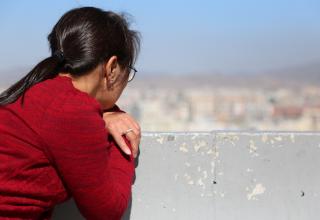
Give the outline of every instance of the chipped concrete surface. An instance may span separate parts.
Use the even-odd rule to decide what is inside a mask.
[[[294,220],[307,219],[316,219],[318,215],[320,188],[320,175],[316,172],[320,166],[320,133],[304,132],[250,132],[216,131],[214,132],[175,133],[144,133],[140,148],[140,156],[137,162],[136,179],[133,188],[133,198],[123,219],[141,220],[148,219],[224,219],[228,220],[243,219],[269,219],[277,220],[288,219]],[[52,219],[82,219],[76,212],[73,202],[69,202],[58,207]]]
[[[252,191],[251,193],[247,194],[247,199],[250,200],[257,200],[257,195],[262,194],[265,192],[266,188],[260,183],[258,184],[256,184],[256,185]]]

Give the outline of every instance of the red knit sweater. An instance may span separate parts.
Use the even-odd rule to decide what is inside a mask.
[[[134,157],[124,155],[107,132],[104,123],[100,104],[87,94],[74,88],[69,77],[58,76],[35,85],[26,92],[22,106],[21,97],[15,102],[0,108],[0,219],[50,219],[54,206],[73,197],[82,215],[87,219],[120,219],[126,208],[131,194],[131,187],[134,170]]]

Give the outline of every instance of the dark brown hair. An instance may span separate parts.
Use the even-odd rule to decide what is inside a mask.
[[[28,90],[32,86],[47,79],[55,77],[60,72],[67,72],[75,76],[81,76],[94,69],[97,65],[113,56],[117,56],[120,66],[124,68],[133,65],[136,59],[139,50],[140,42],[139,34],[135,31],[129,29],[129,25],[125,15],[115,13],[111,11],[104,11],[98,8],[90,7],[84,7],[71,10],[64,14],[53,28],[51,32],[48,36],[51,52],[51,56],[45,59],[38,64],[25,76],[5,91],[0,94],[0,106],[14,102]]]

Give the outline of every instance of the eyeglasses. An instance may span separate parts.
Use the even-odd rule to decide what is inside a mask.
[[[135,75],[137,72],[137,71],[134,67],[128,66],[129,70],[130,70],[128,74],[129,75],[128,80],[128,82],[132,81],[135,76]]]

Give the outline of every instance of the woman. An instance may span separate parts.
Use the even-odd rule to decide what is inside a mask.
[[[134,158],[137,154],[140,137],[140,128],[132,118],[118,109],[115,104],[128,82],[133,78],[135,70],[132,66],[135,60],[139,46],[139,39],[137,33],[129,29],[126,20],[118,14],[91,7],[85,7],[72,10],[63,15],[48,36],[52,55],[41,62],[22,79],[0,95],[0,219],[50,219],[54,206],[73,197],[82,215],[87,219],[120,219],[126,208],[130,197],[132,180],[134,172]],[[125,133],[125,137],[120,136]]]

